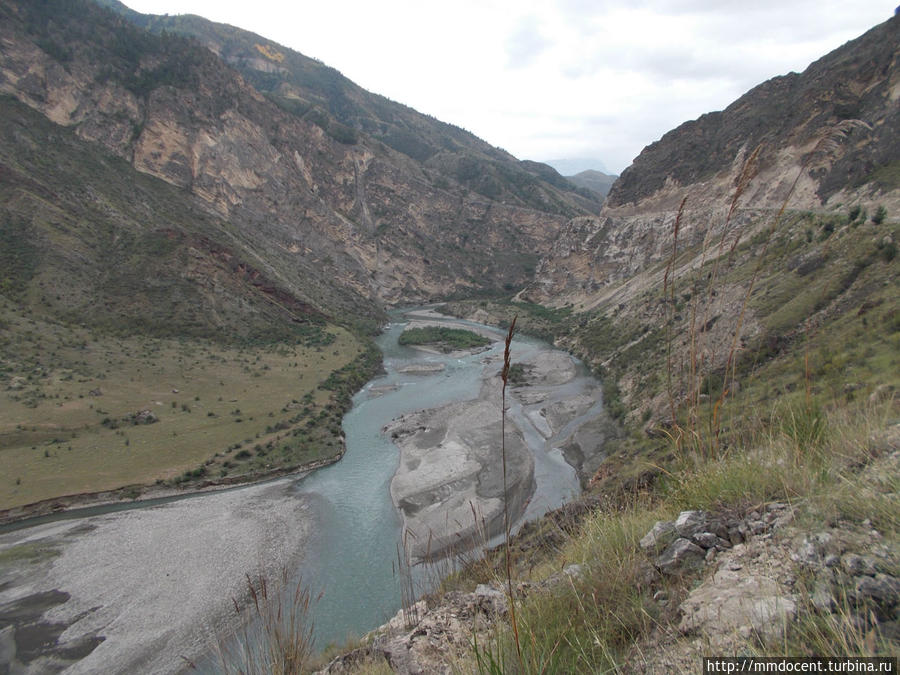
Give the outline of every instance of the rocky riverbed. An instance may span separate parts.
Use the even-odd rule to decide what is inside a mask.
[[[0,534],[0,672],[42,673],[47,672],[176,672],[187,668],[187,661],[214,650],[216,639],[238,627],[231,599],[244,600],[247,574],[279,579],[283,568],[302,573],[304,582],[322,595],[314,610],[319,646],[344,638],[348,631],[362,632],[386,620],[401,603],[394,571],[400,527],[396,504],[418,554],[441,552],[502,529],[502,466],[500,452],[500,343],[477,354],[412,354],[395,344],[402,324],[395,324],[383,338],[388,374],[359,394],[353,410],[344,420],[348,452],[341,461],[298,481],[296,476],[160,504],[109,505],[101,516],[56,516],[54,521]],[[575,496],[592,462],[600,462],[608,422],[601,412],[599,386],[569,355],[524,337],[513,342],[513,362],[522,365],[523,377],[507,391],[507,465],[512,519],[537,517]],[[420,362],[429,367],[420,372],[400,372],[403,367]],[[382,432],[385,420],[393,419],[387,435]],[[481,327],[498,341],[500,332]]]

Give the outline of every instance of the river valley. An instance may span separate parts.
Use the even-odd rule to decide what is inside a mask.
[[[486,523],[484,539],[502,531],[499,467],[499,373],[503,353],[502,331],[425,312],[397,317],[379,339],[387,373],[363,387],[343,421],[347,451],[342,461],[302,477],[291,477],[173,501],[48,522],[0,534],[0,662],[23,672],[170,672],[185,668],[185,659],[207,654],[217,638],[238,627],[231,600],[245,597],[245,574],[278,578],[284,568],[321,597],[312,606],[317,647],[341,641],[349,634],[361,635],[387,620],[400,607],[405,578],[396,571],[404,528],[416,542],[399,556],[418,558],[473,538],[473,512]],[[518,522],[532,519],[574,497],[602,456],[600,449],[610,426],[602,409],[599,384],[572,358],[534,339],[516,337],[511,360],[525,365],[526,383],[508,391],[507,435],[514,515]],[[485,351],[439,354],[398,346],[397,339],[408,321],[449,323],[481,332],[495,340]],[[433,579],[433,568],[423,564],[412,572],[417,591]]]

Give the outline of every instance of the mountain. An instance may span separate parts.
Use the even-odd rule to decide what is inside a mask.
[[[173,250],[172,260],[192,259],[200,267],[238,269],[231,283],[248,286],[250,296],[267,287],[282,307],[294,304],[328,316],[380,318],[383,304],[419,302],[442,297],[524,285],[555,232],[573,215],[590,213],[598,205],[543,165],[519,161],[466,133],[359,89],[332,69],[245,32],[190,17],[182,20],[206,35],[226,35],[211,51],[197,41],[159,27],[170,19],[128,15],[161,31],[151,32],[108,10],[86,1],[26,3],[9,0],[1,5],[0,91],[62,127],[49,135],[66,139],[54,152],[94,155],[96,165],[123,159],[122,182],[81,175],[54,175],[54,165],[33,166],[23,158],[41,124],[9,99],[4,103],[22,122],[4,149],[5,170],[19,177],[19,194],[29,193],[32,179],[52,191],[55,185],[86,182],[96,208],[122,204],[122,194],[108,195],[105,187],[152,175],[163,184],[143,196],[146,212],[167,212],[176,201],[191,205],[145,236],[163,236]],[[173,264],[171,273],[196,299],[199,314],[218,317],[204,330],[216,330],[223,314],[213,309],[221,297],[191,265]],[[43,265],[66,254],[55,252],[56,237],[35,235],[29,240],[37,248],[48,246]],[[401,130],[422,138],[429,151],[399,150]],[[124,220],[109,214],[110,240],[123,243]],[[80,228],[95,227],[74,210],[65,215]],[[156,329],[175,334],[184,323],[169,321]],[[98,292],[96,285],[77,288],[78,296],[87,299]],[[71,311],[64,301],[49,298],[52,312]],[[70,265],[96,265],[97,260],[68,257]],[[88,277],[77,269],[71,276],[76,282]],[[6,219],[28,217],[8,209]],[[124,304],[109,304],[115,314]],[[103,302],[90,309],[102,313]],[[143,292],[143,281],[131,280]]]
[[[868,347],[853,357],[855,372],[879,373],[885,345],[895,344],[898,261],[896,257],[900,211],[900,17],[894,17],[811,64],[803,73],[776,77],[755,87],[725,109],[683,124],[647,147],[614,183],[599,216],[576,217],[567,222],[538,266],[533,283],[509,305],[479,306],[481,318],[511,318],[510,311],[527,311],[531,303],[555,308],[535,318],[536,328],[579,354],[606,379],[606,400],[626,420],[649,431],[673,422],[675,403],[699,393],[699,372],[707,384],[764,370],[781,367],[812,334],[816,339],[815,358],[827,360],[865,333]],[[895,378],[858,375],[860,386],[900,385]]]
[[[578,186],[593,191],[605,198],[618,176],[606,174],[600,171],[590,170],[586,170],[574,175],[566,177],[569,181]]]
[[[604,456],[585,497],[522,529],[515,544],[454,576],[449,585],[479,587],[475,594],[447,593],[457,606],[417,604],[394,624],[428,613],[410,632],[372,641],[349,655],[347,664],[389,663],[408,670],[419,656],[442,660],[490,625],[461,671],[516,658],[547,672],[692,670],[709,644],[724,653],[896,654],[898,447],[896,391],[900,388],[900,146],[900,16],[876,27],[798,73],[763,82],[727,108],[684,124],[649,146],[615,182],[602,209],[545,163],[521,162],[465,133],[356,88],[331,69],[251,34],[194,17],[145,17],[107,0],[119,14],[81,0],[1,0],[0,25],[0,375],[4,389],[0,434],[6,480],[0,484],[0,504],[63,508],[59,495],[132,486],[107,497],[137,496],[151,482],[173,486],[212,477],[223,482],[335,460],[341,455],[341,416],[378,359],[358,335],[385,320],[385,305],[467,296],[447,309],[542,335],[575,353],[604,381],[603,404],[619,425],[599,449],[576,435],[559,448],[566,457]],[[39,563],[56,553],[27,551],[12,557]],[[519,613],[505,611],[516,588]]]
[[[568,302],[594,307],[620,281],[631,278],[664,261],[671,251],[672,228],[681,203],[686,199],[679,225],[679,243],[698,245],[709,235],[721,235],[727,226],[726,237],[747,239],[767,224],[766,214],[785,205],[794,210],[832,211],[844,204],[857,204],[872,211],[880,204],[895,214],[900,207],[897,175],[900,147],[900,109],[897,105],[897,49],[900,19],[895,17],[810,65],[804,73],[773,78],[748,92],[721,112],[710,113],[674,129],[643,150],[613,185],[599,218],[573,218],[554,243],[554,251],[542,261],[530,298],[560,306]],[[729,223],[725,217],[734,199],[733,212]]]
[[[138,14],[116,0],[101,0],[100,4],[110,7],[137,25],[156,33],[165,32],[193,37],[238,71],[253,86],[282,108],[349,138],[362,133],[411,158],[447,181],[457,183],[487,198],[564,215],[599,210],[599,203],[594,195],[580,191],[537,162],[520,161],[505,151],[494,147],[466,131],[361,88],[327,65],[251,32],[191,15],[162,16]]]
[[[595,158],[568,158],[566,159],[558,159],[546,160],[545,163],[551,166],[561,174],[567,176],[571,176],[586,171],[597,171],[603,173],[609,173],[603,161]]]

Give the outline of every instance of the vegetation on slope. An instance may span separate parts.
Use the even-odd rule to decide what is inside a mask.
[[[381,356],[357,325],[340,328],[302,298],[297,298],[254,266],[259,257],[232,224],[201,210],[184,191],[133,170],[126,162],[98,150],[14,100],[0,96],[4,124],[0,130],[0,358],[0,452],[5,470],[0,492],[0,509],[73,494],[128,488],[120,494],[134,497],[148,486],[187,486],[259,476],[341,456],[343,445],[340,421],[350,404],[349,396],[377,371]],[[157,422],[143,425],[142,411],[150,411]]]
[[[147,485],[176,486],[251,478],[341,456],[343,449],[341,419],[350,406],[350,397],[381,366],[379,350],[343,329],[329,326],[315,341],[284,341],[261,345],[234,346],[196,338],[164,338],[114,335],[97,328],[82,328],[32,314],[20,316],[12,302],[0,302],[0,452],[5,470],[0,486],[0,510],[71,494],[99,492],[131,485],[128,495],[134,496]]]
[[[694,637],[679,638],[677,605],[696,584],[697,574],[663,578],[653,572],[652,558],[637,544],[657,520],[673,520],[682,509],[705,509],[718,514],[733,513],[741,516],[775,501],[790,504],[798,531],[817,532],[824,522],[841,531],[864,531],[875,527],[886,549],[895,549],[900,541],[900,508],[896,476],[872,485],[871,477],[893,469],[889,450],[875,442],[873,434],[896,417],[896,403],[872,405],[857,402],[837,404],[822,421],[821,432],[814,441],[786,428],[760,430],[758,418],[747,425],[731,451],[709,459],[686,455],[667,465],[666,471],[653,488],[607,500],[578,523],[568,522],[572,537],[547,522],[535,527],[556,541],[536,565],[533,544],[514,542],[513,548],[521,551],[516,578],[537,588],[520,605],[518,617],[523,655],[519,663],[510,627],[501,627],[492,642],[481,646],[478,655],[482,672],[655,672],[668,657],[668,672],[695,672],[701,656],[691,649]],[[800,579],[794,590],[800,604],[798,620],[788,626],[784,641],[760,643],[751,635],[732,643],[736,654],[767,656],[890,656],[900,646],[889,630],[871,622],[861,627],[850,604],[825,614],[815,609],[807,598],[813,592],[812,579]],[[542,582],[572,564],[580,565],[578,577],[543,591]],[[499,552],[494,570],[482,569],[477,581],[498,583],[502,577]],[[900,574],[896,557],[878,563],[890,574]],[[845,601],[854,591],[845,587]]]

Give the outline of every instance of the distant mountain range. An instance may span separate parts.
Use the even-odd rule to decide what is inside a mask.
[[[602,160],[595,158],[564,158],[560,159],[545,160],[544,163],[551,166],[564,176],[571,176],[586,171],[596,171],[606,174],[610,174]]]

